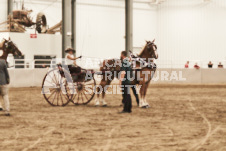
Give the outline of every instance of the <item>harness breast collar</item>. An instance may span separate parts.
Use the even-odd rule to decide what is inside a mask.
[[[130,52],[130,57],[132,58],[132,62],[136,62],[136,61],[141,63],[142,64],[144,65],[140,68],[144,69],[142,68],[156,69],[157,67],[157,65],[153,62],[148,62],[142,58],[136,55],[136,56],[132,54],[134,53]],[[154,60],[154,58],[149,58],[152,59]]]

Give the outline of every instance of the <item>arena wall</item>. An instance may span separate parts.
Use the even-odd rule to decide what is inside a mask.
[[[226,69],[202,69],[198,70],[194,69],[158,69],[156,73],[152,82],[154,84],[226,84]],[[9,71],[11,79],[10,87],[41,87],[43,78],[48,71],[48,69],[9,69]],[[95,76],[98,84],[100,80],[100,76]],[[118,80],[114,79],[113,84],[118,84]]]
[[[23,54],[24,56],[25,54],[25,59],[32,60],[34,59],[34,55],[44,55],[55,56],[59,58],[63,57],[62,56],[61,49],[62,51],[62,46],[61,42],[62,40],[62,36],[60,35],[43,34],[39,34],[38,33],[37,38],[31,38],[29,33],[15,33],[11,32],[9,33],[1,33],[0,35],[0,39],[6,38],[7,39],[10,37],[12,41],[16,44]]]
[[[203,2],[203,0],[168,0],[160,5],[159,4],[157,20],[158,30],[158,37],[156,43],[158,44],[159,52],[159,62],[163,63],[178,64],[173,68],[182,68],[186,61],[191,60],[193,65],[196,61],[200,64],[199,60],[206,61],[205,68],[207,63],[210,61],[214,62],[214,67],[217,67],[217,65],[220,61],[226,65],[226,62],[222,60],[226,60],[226,49],[225,40],[226,30],[224,30],[226,25],[226,20],[224,19],[226,15],[226,0],[212,0]]]
[[[0,0],[0,8],[1,12],[0,19],[0,23],[6,21],[7,17],[7,0]]]
[[[77,41],[76,47],[77,51],[77,55],[82,55],[87,57],[100,58],[119,58],[120,52],[125,49],[125,1],[97,0],[77,0],[77,35],[76,33]],[[157,11],[156,7],[151,7],[147,4],[143,3],[135,3],[134,6],[134,47],[140,48],[145,44],[145,40],[152,40],[157,37]],[[61,1],[59,0],[53,2],[51,1],[25,0],[25,8],[34,10],[31,15],[34,22],[39,11],[40,12],[44,12],[47,18],[47,22],[50,28],[57,23],[62,20]],[[0,10],[6,15],[1,15],[0,18],[1,21],[5,21],[7,14],[7,0],[1,0]],[[19,9],[22,1],[18,0],[14,0],[14,9]],[[48,49],[44,49],[39,51],[41,54],[44,50],[44,54],[49,53],[49,54],[53,53]],[[27,28],[27,33],[34,33],[34,29]],[[61,50],[56,49],[52,49],[57,53],[61,53]],[[27,47],[33,46],[33,43],[26,42],[26,45],[31,45]],[[61,43],[61,39],[60,41],[55,42],[56,44]],[[45,46],[44,42],[40,47]],[[20,49],[23,51],[24,46]],[[23,40],[23,36],[19,39]],[[28,39],[25,38],[24,41]]]
[[[167,68],[169,63],[174,68],[182,68],[187,60],[191,61],[192,67],[197,61],[202,67],[201,62],[205,62],[203,67],[207,67],[208,61],[213,61],[215,69],[220,61],[226,66],[226,47],[224,39],[225,39],[226,32],[225,28],[226,24],[225,18],[226,14],[226,0],[213,0],[209,1],[197,0],[168,0],[158,5],[151,5],[138,3],[134,3],[134,47],[139,49],[144,45],[144,41],[156,38],[156,43],[158,47],[159,56],[158,64],[161,64],[161,68]],[[77,35],[77,43],[76,47],[77,51],[77,55],[82,55],[87,57],[106,58],[118,58],[121,51],[125,49],[125,14],[124,1],[88,0],[77,0]],[[54,2],[50,1],[41,1],[35,0],[33,1],[25,0],[25,7],[33,10],[32,17],[36,18],[37,13],[41,11],[45,13],[50,27],[59,22],[62,19],[61,4],[60,0]],[[0,21],[4,21],[6,19],[7,5],[7,0],[1,0],[0,4],[1,12],[3,13],[0,17]],[[19,9],[21,1],[19,0],[15,0],[15,9]],[[43,49],[39,52],[50,53],[52,51]],[[28,33],[34,33],[33,29],[28,29]],[[57,41],[56,43],[61,43],[61,41]],[[56,53],[60,53],[55,49]]]

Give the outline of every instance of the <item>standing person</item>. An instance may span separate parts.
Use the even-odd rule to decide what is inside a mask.
[[[212,68],[213,67],[213,63],[210,61],[209,60],[208,67],[208,68]]]
[[[195,63],[194,68],[196,69],[200,69],[200,65],[199,67],[198,63]]]
[[[139,99],[138,90],[137,92],[136,86],[135,84],[132,88],[131,86],[132,90],[132,91],[136,99],[137,105],[138,107],[139,105],[139,101],[140,103]]]
[[[223,64],[220,62],[219,61],[218,68],[223,68]]]
[[[119,85],[123,86],[122,87],[122,92],[123,98],[122,102],[124,105],[123,111],[119,113],[130,113],[132,112],[131,108],[132,110],[132,102],[130,92],[130,88],[129,86],[131,82],[130,79],[132,73],[131,64],[128,58],[127,57],[127,53],[126,51],[122,51],[121,53],[121,57],[122,63],[120,71],[121,71],[120,80],[119,78],[120,82]]]
[[[6,116],[10,116],[10,105],[8,95],[8,85],[10,81],[9,74],[7,68],[6,61],[2,59],[0,59],[0,94],[2,97],[4,101],[5,107],[5,114]],[[2,111],[3,110],[1,102],[0,103],[0,111]]]
[[[187,61],[185,65],[185,68],[189,68],[189,61]]]

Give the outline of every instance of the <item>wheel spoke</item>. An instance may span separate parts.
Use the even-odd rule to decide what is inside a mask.
[[[77,93],[75,94],[74,95],[72,98],[73,103],[76,98],[77,94]]]
[[[61,78],[59,77],[60,73],[60,71],[59,70],[57,71],[58,75],[57,73],[58,77],[57,75],[58,83],[60,83]]]
[[[55,84],[57,84],[57,81],[55,81],[54,77],[49,75],[51,77],[51,80],[56,83]],[[53,74],[55,75],[54,73]],[[54,72],[54,71],[53,71]]]
[[[68,95],[67,84],[66,82],[64,86],[63,84],[66,94],[67,95]]]
[[[63,96],[62,98],[62,93],[60,91],[60,96],[62,104],[63,105],[64,105]]]
[[[64,82],[64,78],[61,75],[59,69],[56,68],[47,73],[43,82],[42,88],[43,90],[43,94],[46,101],[50,104],[54,106],[64,106],[69,103],[69,99],[71,99],[71,92],[66,80]]]
[[[61,93],[67,101],[69,98],[68,98],[61,92]]]
[[[53,86],[54,86],[54,84],[46,79],[45,82],[47,82]]]
[[[84,91],[85,91],[90,95],[92,96],[92,92],[91,94],[88,90],[84,89]]]
[[[79,103],[79,94],[81,93],[78,93],[78,98],[77,103]]]
[[[57,94],[56,90],[55,93],[54,97],[52,101],[53,106],[54,104],[55,99],[56,97],[56,92]]]
[[[58,84],[58,81],[54,72],[54,78],[57,84]]]
[[[55,95],[56,90],[55,89],[53,93],[51,93],[51,95],[46,99],[49,99],[54,93]]]
[[[82,94],[83,93],[87,101],[89,101],[89,100],[83,90]]]
[[[83,97],[81,92],[80,92],[83,105],[84,103]]]
[[[96,84],[95,79],[93,79],[85,81],[77,82],[73,83],[69,82],[65,79],[63,78],[68,77],[66,76],[70,74],[66,73],[67,75],[64,77],[62,77],[60,73],[56,72],[56,69],[54,73],[53,71],[50,75],[52,79],[51,78],[52,82],[47,81],[52,84],[57,83],[56,87],[58,84],[59,83],[61,87],[61,90],[59,94],[56,94],[57,93],[51,89],[50,91],[52,92],[52,90],[55,94],[54,94],[50,96],[53,98],[52,96],[55,95],[53,99],[57,98],[57,105],[61,105],[61,102],[63,106],[67,104],[70,101],[75,104],[87,104],[93,98],[95,94],[94,89]],[[66,101],[68,102],[65,102]]]
[[[43,87],[42,90],[42,94],[46,94],[50,92],[50,94],[52,90],[53,92],[54,88],[51,89],[51,87],[45,87],[47,88]]]
[[[95,85],[95,83],[93,82],[91,83],[86,83],[83,85]]]
[[[59,92],[57,92],[57,105],[58,107],[59,96]]]

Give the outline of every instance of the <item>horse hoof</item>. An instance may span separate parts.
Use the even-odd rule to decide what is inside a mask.
[[[101,105],[98,103],[96,103],[95,106],[98,107]]]
[[[102,105],[102,107],[107,107],[107,104],[103,104],[105,105]]]
[[[101,106],[100,105],[100,104],[97,100],[95,103],[96,108],[97,107]]]
[[[141,108],[145,109],[149,108],[149,106],[142,106]]]

